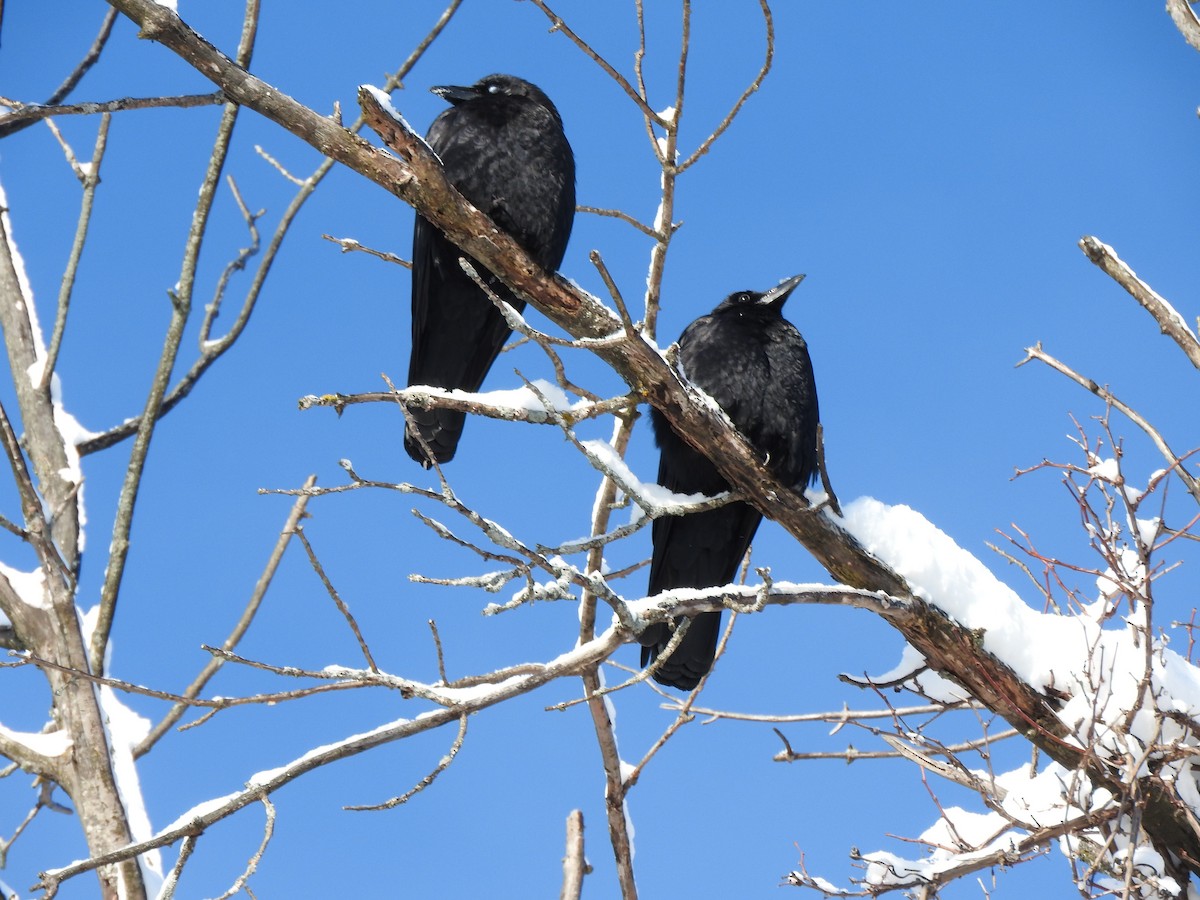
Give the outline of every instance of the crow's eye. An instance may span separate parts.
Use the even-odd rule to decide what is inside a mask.
[[[501,89],[499,85],[495,84],[488,84],[487,89],[488,93],[493,94],[500,93]]]
[[[737,301],[740,303],[745,303],[749,301],[750,297],[749,293],[743,292],[737,295]]]

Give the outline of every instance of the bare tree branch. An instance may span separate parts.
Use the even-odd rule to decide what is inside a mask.
[[[53,332],[41,378],[40,390],[48,390],[53,376],[65,330],[67,314],[80,260],[88,233],[96,188],[100,182],[99,172],[105,151],[111,115],[106,112],[102,117],[91,162],[84,179],[82,204],[74,241],[61,284]]]
[[[621,316],[563,280],[540,271],[492,223],[449,188],[438,164],[390,113],[386,98],[366,91],[361,99],[367,116],[401,159],[376,150],[340,126],[340,116],[322,118],[249,74],[190,31],[171,10],[145,0],[111,0],[140,24],[144,36],[168,45],[216,83],[232,103],[243,104],[279,122],[318,149],[400,196],[580,341],[590,343],[640,398],[656,406],[692,446],[713,459],[736,493],[773,518],[806,545],[842,584],[840,601],[827,594],[825,601],[864,605],[896,627],[927,660],[930,668],[955,680],[1022,731],[1045,752],[1102,785],[1138,798],[1140,819],[1158,847],[1176,849],[1191,871],[1200,871],[1200,837],[1194,817],[1159,774],[1123,778],[1091,747],[1080,747],[1069,725],[1059,720],[1055,687],[1026,684],[1002,663],[981,650],[979,638],[915,595],[903,579],[860,547],[826,511],[811,509],[802,495],[775,481],[746,443],[704,397],[690,388],[656,348],[628,329],[629,314]],[[690,5],[684,2],[685,24],[678,69],[677,106],[670,118],[656,114],[652,126],[668,131],[660,147],[664,184],[653,259],[661,260],[673,231],[671,181],[677,173],[674,138],[683,105]],[[76,485],[58,485],[57,503],[46,504],[55,541],[44,541],[43,569],[56,602],[70,595],[77,548],[63,548],[73,533],[57,513],[70,507]],[[103,438],[112,442],[135,431],[148,442],[156,419],[195,382],[186,378],[172,392],[157,380],[141,418],[124,431],[114,429]],[[590,566],[585,573],[565,566],[553,572],[564,585],[583,585],[619,609],[626,606]],[[662,596],[632,610],[617,630],[621,639],[642,620],[678,613],[688,605]],[[98,671],[121,578],[111,573],[105,585],[103,624],[91,649],[94,671]],[[122,561],[137,481],[133,476],[114,530],[114,560]],[[732,592],[725,598],[731,604],[779,602],[768,586],[747,595]],[[508,548],[530,560],[525,571],[547,565],[541,548],[518,543]],[[39,499],[48,499],[46,466],[31,444],[28,454],[37,476]],[[659,279],[652,277],[647,294],[646,333],[653,334]],[[1130,744],[1121,762],[1139,772],[1146,756]],[[23,423],[42,401],[19,395]],[[1150,660],[1149,596],[1141,600],[1147,616],[1141,631]],[[18,590],[0,585],[0,599],[19,606]],[[590,657],[570,672],[591,671],[607,656]],[[175,299],[177,313],[191,302],[191,284]],[[587,549],[598,550],[608,529],[599,529]],[[451,695],[432,688],[424,696],[444,703]],[[135,444],[131,469],[139,468],[145,449]],[[76,665],[81,673],[89,671],[86,658],[56,663]],[[24,526],[32,544],[39,539],[30,519]],[[587,694],[595,703],[600,685],[588,683]],[[25,621],[31,634],[40,625],[32,614]],[[633,92],[647,109],[644,86]],[[485,530],[491,523],[478,516],[471,520]],[[0,270],[0,300],[8,280]],[[707,596],[695,602],[700,607],[716,602]],[[638,84],[642,86],[641,55],[637,59]],[[164,349],[164,366],[177,357]],[[605,728],[597,727],[604,752]]]
[[[199,256],[207,231],[208,221],[240,108],[236,103],[227,103],[224,109],[186,243],[178,291],[171,294],[172,311],[159,361],[137,430],[118,504],[98,614],[89,649],[92,671],[103,673],[104,653],[112,626],[129,550],[133,515],[151,442],[191,312]],[[242,32],[237,55],[239,65],[243,68],[249,65],[257,32],[259,0],[247,0]]]
[[[464,714],[460,719],[458,732],[447,754],[442,757],[436,767],[414,787],[403,794],[382,803],[370,805],[351,805],[342,808],[351,811],[374,811],[390,809],[405,803],[417,794],[429,787],[441,773],[445,771],[453,762],[464,743],[467,729],[468,717]]]
[[[0,595],[22,645],[72,671],[91,671],[75,603],[75,576],[79,564],[80,530],[77,464],[59,426],[51,391],[41,386],[40,374],[46,351],[35,334],[32,321],[34,299],[16,273],[8,210],[0,210],[0,323],[25,432],[25,448],[34,473],[31,477],[5,414],[3,418],[6,452],[23,497],[25,529],[38,556],[46,603],[24,601],[5,578],[0,586]],[[90,848],[101,852],[129,841],[131,834],[115,779],[104,720],[97,695],[67,675],[54,671],[47,678],[55,699],[53,710],[56,727],[70,738],[73,750],[58,770],[58,782],[73,799]],[[107,867],[98,873],[104,898],[116,898],[119,884],[123,883],[127,899],[140,900],[146,896],[138,866],[123,862],[118,869]]]
[[[1103,270],[1131,295],[1157,322],[1161,332],[1172,338],[1183,351],[1195,367],[1200,368],[1200,340],[1174,308],[1137,276],[1135,272],[1118,256],[1113,248],[1091,236],[1084,236],[1078,244],[1091,261]]]
[[[351,238],[337,238],[327,234],[321,234],[322,239],[338,244],[343,253],[358,251],[366,253],[387,262],[398,264],[405,268],[412,269],[412,262],[391,253],[377,250],[363,245]]]
[[[373,671],[379,671],[368,645],[354,617],[325,572],[304,532],[303,528],[295,526],[293,532],[303,547],[314,570],[339,611],[346,620],[359,645],[360,649],[369,668]]]
[[[560,900],[581,900],[584,876],[591,872],[591,867],[587,864],[584,849],[584,827],[582,810],[575,809],[568,815],[566,830],[566,850],[563,860],[563,882],[560,894]]]
[[[308,178],[302,180],[302,185],[284,212],[265,250],[238,317],[223,338],[203,348],[199,357],[163,400],[157,414],[166,415],[188,396],[203,374],[233,345],[248,323],[268,274],[296,216],[333,167],[335,159],[325,158]],[[463,0],[451,0],[431,29],[393,76],[388,76],[384,90],[394,90],[449,22]],[[137,433],[142,421],[138,415],[78,445],[78,452],[83,456],[109,447]],[[345,130],[351,135],[357,135],[365,121],[361,116]],[[334,123],[341,126],[339,116]]]
[[[1200,20],[1192,6],[1187,0],[1167,0],[1166,8],[1175,24],[1187,42],[1196,50],[1200,50]]]
[[[1106,387],[1102,387],[1093,380],[1078,373],[1062,362],[1044,351],[1039,343],[1026,349],[1026,357],[1018,365],[1034,360],[1040,361],[1069,378],[1119,411],[1147,434],[1171,467],[1178,472],[1189,492],[1200,503],[1200,482],[1183,466],[1182,458],[1173,451],[1160,431],[1146,419],[1122,401]]]
[[[678,165],[677,171],[682,172],[697,162],[699,158],[708,152],[712,145],[729,127],[749,97],[759,89],[771,69],[774,53],[774,26],[772,13],[766,0],[759,0],[766,30],[766,42],[764,60],[756,76],[739,97],[730,111],[714,130],[686,160]]]
[[[50,106],[58,104],[72,92],[82,78],[98,60],[109,38],[117,16],[117,9],[108,9],[106,13],[97,36],[92,45],[81,61],[47,100],[46,105]],[[36,120],[20,121],[9,121],[4,117],[0,122],[0,139],[29,126]]]
[[[301,493],[297,497],[266,564],[238,621],[222,645],[223,650],[234,650],[252,622],[281,563],[287,545],[305,514],[310,497],[309,493]],[[186,701],[198,697],[208,683],[225,662],[221,657],[210,657],[209,661],[189,686],[183,692],[181,701],[176,703],[132,751],[135,759],[147,753],[157,742],[183,715],[190,706]],[[312,488],[316,482],[316,475],[310,475],[303,485],[306,490]]]
[[[604,771],[607,821],[610,841],[617,867],[618,881],[624,900],[636,900],[637,892],[633,866],[632,836],[629,832],[626,805],[627,784],[616,741],[615,729],[606,699],[602,696],[603,682],[598,664],[582,673],[583,686],[596,736]],[[601,481],[593,508],[591,535],[596,536],[607,532],[618,488],[616,481],[607,474]],[[586,642],[594,639],[597,596],[593,590],[586,588],[581,599],[579,641]],[[615,420],[610,445],[617,454],[624,457],[635,419],[631,416],[622,416]],[[589,549],[586,567],[587,574],[599,576],[604,566],[603,547],[598,545]],[[567,893],[568,886],[565,872],[563,894]],[[578,841],[582,844],[582,822]],[[580,891],[582,879],[581,872],[578,877]]]
[[[0,116],[0,138],[11,132],[40,120],[61,116],[78,115],[96,115],[135,110],[165,108],[192,108],[204,106],[219,105],[227,100],[219,91],[208,94],[142,98],[127,97],[101,102],[89,102],[67,105],[22,104],[7,98],[0,98],[0,104],[12,107],[10,111]]]
[[[564,280],[548,277],[510,240],[448,186],[439,167],[416,136],[407,131],[366,91],[360,96],[366,113],[400,155],[399,160],[378,152],[237,67],[190,32],[172,12],[147,0],[112,0],[140,23],[144,34],[175,49],[237,101],[254,108],[414,205],[455,243],[501,277],[549,317],[579,338],[609,338],[620,329],[619,319]],[[656,351],[640,342],[622,338],[596,350],[637,391],[658,407],[681,435],[716,462],[723,476],[753,504],[800,539],[840,582],[907,599],[912,595],[905,582],[868,554],[827,516],[811,514],[803,498],[769,476],[746,444],[713,409],[689,391]],[[1015,725],[1029,728],[1032,739],[1070,768],[1085,763],[1078,751],[1063,740],[1067,730],[1054,713],[1053,704],[992,658],[980,666],[980,655],[970,634],[923,603],[883,613],[936,669],[952,677]],[[1151,782],[1147,817],[1165,844],[1177,839],[1200,861],[1200,840],[1188,833],[1177,803]],[[1109,776],[1101,770],[1094,773],[1103,780]]]
[[[647,103],[645,95],[632,87],[629,83],[611,64],[595,51],[577,34],[542,0],[532,0],[533,4],[545,14],[552,24],[551,31],[561,32],[603,69],[608,76],[616,83],[639,109],[648,121],[659,125],[663,122]]]
[[[335,761],[352,757],[378,746],[429,731],[538,688],[554,679],[578,673],[606,658],[625,641],[620,629],[611,628],[591,642],[581,645],[545,664],[528,666],[526,672],[505,676],[488,691],[471,688],[462,702],[450,702],[442,708],[430,710],[417,717],[387,723],[364,734],[357,734],[327,745],[266,773],[260,782],[254,782],[214,804],[206,804],[202,812],[172,824],[151,838],[44,874],[36,888],[50,891],[79,874],[132,859],[151,850],[169,845],[189,835],[198,835],[210,826],[311,771]],[[413,684],[413,688],[449,700],[453,689]]]
[[[298,409],[305,410],[317,407],[331,408],[340,415],[346,407],[366,403],[399,402],[406,406],[421,409],[437,408],[458,410],[498,420],[536,424],[556,424],[553,412],[532,407],[505,405],[490,401],[487,393],[474,394],[457,390],[410,387],[393,391],[366,392],[357,394],[339,394],[307,395],[298,400]],[[636,401],[626,396],[620,396],[597,402],[576,404],[566,411],[573,421],[583,421],[626,410],[636,405]],[[507,395],[511,395],[511,391],[502,391]]]

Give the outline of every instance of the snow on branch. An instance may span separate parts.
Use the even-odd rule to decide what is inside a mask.
[[[1195,49],[1200,50],[1200,19],[1188,0],[1167,0],[1166,7],[1172,19],[1187,42]]]
[[[1162,332],[1173,339],[1195,367],[1200,368],[1200,340],[1173,306],[1146,283],[1119,257],[1114,249],[1093,236],[1084,236],[1078,244],[1091,261],[1103,270],[1131,295],[1157,322]]]
[[[153,836],[109,853],[45,872],[36,888],[54,892],[64,881],[95,868],[129,860],[192,835],[198,835],[213,824],[270,794],[309,771],[382,745],[434,729],[517,696],[528,693],[557,678],[572,675],[604,659],[625,641],[621,630],[612,627],[592,641],[576,647],[546,663],[524,667],[524,671],[494,683],[458,688],[398,680],[388,685],[435,701],[443,705],[410,718],[393,720],[367,732],[356,734],[311,750],[279,767],[250,775],[243,789],[209,800],[181,814],[173,823]],[[337,667],[322,676],[334,678],[356,677],[382,685],[388,677],[381,673]],[[302,673],[313,677],[319,673]]]
[[[927,772],[978,792],[986,808],[982,814],[938,805],[940,819],[916,840],[929,851],[915,860],[883,851],[859,855],[866,874],[844,889],[801,868],[786,880],[834,896],[867,896],[901,888],[929,897],[948,882],[985,867],[1017,863],[1057,842],[1075,866],[1075,880],[1086,896],[1114,890],[1123,896],[1178,896],[1193,864],[1188,845],[1200,832],[1194,811],[1200,807],[1195,760],[1200,752],[1200,674],[1190,660],[1171,649],[1152,623],[1156,582],[1176,568],[1155,558],[1200,520],[1196,514],[1182,527],[1164,525],[1166,470],[1153,473],[1146,487],[1126,473],[1123,457],[1105,416],[1102,440],[1090,440],[1082,428],[1074,441],[1083,459],[1077,464],[1044,463],[1033,468],[1059,471],[1075,500],[1097,564],[1068,563],[1039,554],[1025,534],[1020,548],[1046,567],[1047,607],[1068,612],[1040,613],[1030,608],[974,557],[912,509],[863,498],[846,505],[846,526],[870,550],[902,574],[922,602],[930,603],[972,636],[977,659],[992,657],[1022,684],[1040,692],[1054,717],[1014,722],[1056,761],[1040,770],[1029,765],[993,774],[989,747],[1000,735],[947,748],[895,715],[896,736],[867,728]],[[916,689],[922,655],[907,647],[895,682]],[[1092,577],[1094,595],[1067,588],[1060,570]],[[974,769],[961,758],[965,751],[980,752],[988,770]],[[1067,602],[1052,601],[1049,591],[1055,584],[1068,592]],[[813,754],[854,759],[867,756],[853,748],[845,754]],[[891,673],[863,684],[874,687]],[[1148,817],[1157,819],[1153,828],[1143,829]]]
[[[622,396],[602,401],[577,400],[572,402],[557,385],[539,379],[533,383],[555,400],[553,411],[548,411],[529,387],[481,392],[473,392],[424,386],[415,386],[397,390],[348,394],[306,395],[298,400],[300,410],[322,407],[332,408],[340,415],[346,407],[363,403],[396,402],[419,409],[439,408],[456,410],[500,420],[538,424],[555,424],[552,412],[576,421],[583,421],[630,408],[633,404],[628,397]]]

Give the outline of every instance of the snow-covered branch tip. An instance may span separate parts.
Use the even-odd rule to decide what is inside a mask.
[[[1088,258],[1127,291],[1157,322],[1161,332],[1172,338],[1196,368],[1200,368],[1200,340],[1173,306],[1146,283],[1119,257],[1114,249],[1093,236],[1085,236],[1080,240],[1079,245]]]

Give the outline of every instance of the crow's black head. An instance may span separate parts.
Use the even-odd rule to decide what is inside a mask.
[[[471,86],[458,86],[452,85],[431,87],[430,91],[456,106],[474,102],[487,102],[492,99],[517,98],[529,101],[548,110],[557,120],[562,121],[555,106],[543,91],[534,84],[515,76],[498,73],[486,76]]]
[[[766,292],[742,291],[729,295],[713,312],[732,310],[746,311],[755,310],[781,315],[783,305],[793,291],[806,276],[802,274],[787,279]]]

